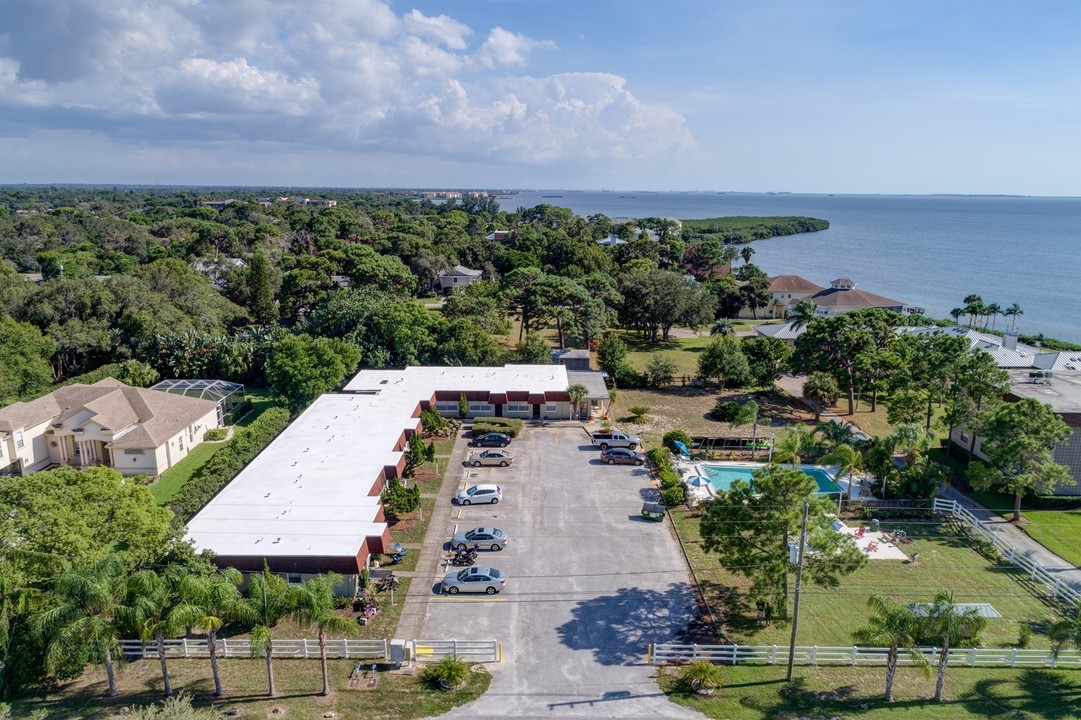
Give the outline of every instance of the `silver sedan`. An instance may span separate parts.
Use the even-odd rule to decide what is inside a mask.
[[[507,467],[514,461],[514,457],[509,450],[502,449],[494,449],[472,454],[467,461],[474,467],[478,467],[485,465]]]
[[[488,528],[480,527],[456,534],[451,541],[451,548],[458,550],[473,548],[480,549],[489,549],[493,551],[501,551],[509,539],[505,531],[495,528]]]
[[[483,567],[471,567],[458,571],[447,573],[441,585],[442,589],[451,595],[460,593],[471,592],[478,593],[483,592],[491,595],[500,592],[505,586],[506,578],[498,569]]]

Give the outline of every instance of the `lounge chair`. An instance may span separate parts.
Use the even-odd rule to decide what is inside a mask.
[[[867,544],[867,552],[877,552],[878,548],[878,542],[872,541]]]
[[[863,537],[866,531],[866,527],[861,525],[855,533],[855,538],[859,539]]]

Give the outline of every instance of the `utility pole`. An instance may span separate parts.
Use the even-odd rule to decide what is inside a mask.
[[[804,500],[799,547],[793,617],[789,651],[786,681],[791,683],[792,679],[795,649],[798,625],[804,555],[809,508],[809,502]]]

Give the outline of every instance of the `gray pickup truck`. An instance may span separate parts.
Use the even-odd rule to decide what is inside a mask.
[[[592,444],[606,450],[611,447],[624,447],[634,450],[642,445],[641,439],[635,435],[628,435],[619,430],[612,430],[594,433],[592,436]]]

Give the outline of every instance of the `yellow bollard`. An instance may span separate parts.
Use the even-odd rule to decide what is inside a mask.
[[[652,665],[652,643],[647,645],[647,665]]]
[[[502,661],[503,652],[503,648],[502,641],[498,641],[498,662],[501,663]]]

